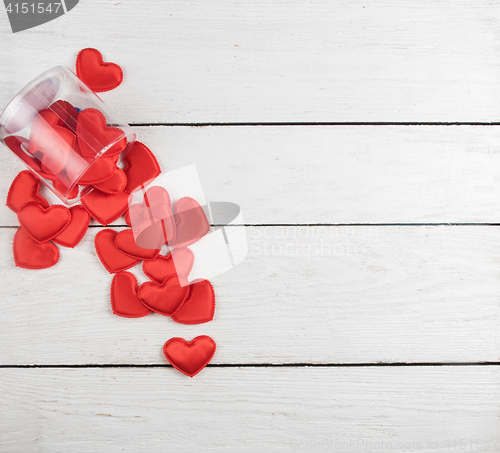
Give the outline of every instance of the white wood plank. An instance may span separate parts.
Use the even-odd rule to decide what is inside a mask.
[[[254,224],[369,223],[500,222],[500,128],[490,127],[371,127],[137,127],[138,138],[149,146],[157,157],[163,170],[167,171],[196,163],[207,198],[213,201],[231,201],[241,205],[245,222]],[[0,170],[0,194],[5,197],[11,182],[23,166],[9,150],[2,149],[2,166]],[[17,225],[16,216],[1,202],[0,221],[1,225]]]
[[[106,59],[121,64],[125,73],[125,83],[114,92],[103,94],[103,98],[120,111],[128,122],[176,122],[405,121],[498,121],[500,117],[500,58],[497,33],[500,4],[488,0],[443,2],[402,0],[333,2],[328,0],[298,1],[181,1],[143,0],[139,2],[119,2],[107,0],[80,2],[69,14],[38,27],[13,35],[4,12],[0,17],[0,59],[3,69],[0,76],[0,105],[4,105],[25,83],[46,69],[62,64],[73,66],[77,52],[84,47],[98,47]]]
[[[0,414],[0,450],[11,452],[40,451],[69,452],[95,450],[111,452],[124,451],[158,452],[163,451],[305,451],[313,450],[373,452],[405,451],[423,453],[448,451],[499,452],[500,375],[498,367],[414,367],[408,368],[371,368],[225,369],[207,368],[192,380],[172,369],[0,369],[0,390],[2,394],[2,410]]]
[[[214,321],[203,325],[185,326],[157,314],[138,319],[122,318],[112,314],[109,298],[112,277],[100,264],[93,247],[94,228],[76,249],[61,249],[61,261],[51,269],[36,271],[15,268],[11,254],[13,229],[0,229],[0,314],[0,364],[131,364],[166,363],[161,347],[170,337],[179,336],[188,339],[204,334],[212,336],[219,347],[213,363],[305,363],[460,362],[498,361],[500,346],[499,269],[500,227],[460,227],[274,227],[247,228],[250,253],[246,260],[232,271],[213,279],[217,302]],[[147,279],[137,267],[134,271],[141,283]]]

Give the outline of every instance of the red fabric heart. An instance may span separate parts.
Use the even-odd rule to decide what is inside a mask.
[[[143,202],[139,205],[133,205],[129,207],[130,216],[136,239],[137,244],[144,248],[160,248],[175,238],[176,230],[175,219],[171,211],[170,207],[156,204],[150,207],[146,206]],[[143,220],[138,221],[138,212],[139,210],[139,217],[144,216]]]
[[[115,194],[107,194],[94,189],[84,197],[82,199],[82,204],[92,217],[103,225],[107,225],[116,220],[127,210],[128,204],[128,194],[122,192]]]
[[[35,171],[39,171],[41,168],[40,162],[28,153],[28,149],[29,141],[23,137],[17,136],[12,135],[4,138],[4,142],[23,162]]]
[[[159,249],[148,249],[140,247],[136,244],[133,233],[132,229],[128,229],[122,231],[118,233],[115,239],[115,246],[124,253],[132,258],[136,258],[142,260],[152,260],[156,258],[159,253]]]
[[[52,184],[52,188],[58,192],[63,196],[67,197],[68,199],[72,199],[76,198],[79,194],[79,189],[77,185],[73,186],[69,194],[68,193],[69,188],[72,184],[65,170],[64,170],[59,173],[55,175],[41,171],[40,172],[41,177],[49,180]]]
[[[33,240],[21,226],[17,231],[14,237],[13,244],[13,248],[14,260],[17,267],[28,269],[45,269],[53,266],[59,261],[59,252],[57,247],[51,243],[46,243],[40,244]]]
[[[87,48],[80,51],[77,57],[76,64],[76,71],[77,75],[89,88],[95,92],[103,92],[111,90],[119,86],[123,79],[123,73],[121,67],[114,63],[104,63],[102,55],[97,49],[91,48]]]
[[[39,243],[47,242],[61,233],[68,225],[71,219],[71,213],[65,206],[59,205],[55,205],[45,208],[35,202],[28,202],[18,211],[18,218],[21,225],[32,238]]]
[[[87,232],[90,220],[90,216],[83,206],[75,206],[70,208],[71,216],[71,221],[65,229],[53,239],[55,243],[66,247],[73,248],[80,242]]]
[[[139,299],[137,293],[137,281],[134,275],[129,272],[118,272],[113,278],[111,288],[111,305],[114,314],[124,317],[133,318],[143,317],[150,314],[152,311],[145,307]]]
[[[49,205],[45,198],[39,196],[40,180],[29,171],[25,170],[18,174],[12,183],[8,192],[6,205],[13,211],[17,213],[24,204],[31,201],[35,202],[44,207],[48,207]]]
[[[190,289],[189,296],[178,310],[172,315],[172,319],[177,322],[183,324],[202,324],[213,320],[215,309],[215,294],[211,283],[207,280],[200,280],[191,284]]]
[[[165,344],[163,350],[166,359],[179,371],[191,377],[193,377],[201,371],[211,360],[215,353],[216,345],[214,341],[210,336],[199,336],[188,342],[182,338],[175,337],[168,340]]]
[[[142,143],[136,141],[130,148],[124,157],[124,161],[126,164],[124,171],[127,177],[127,184],[124,190],[129,193],[142,184],[158,176],[161,172],[159,164],[151,151]]]
[[[103,156],[108,157],[114,156],[122,152],[126,148],[127,141],[122,130],[115,127],[108,127],[105,116],[98,110],[91,108],[87,108],[79,113],[77,120],[77,137],[82,156],[90,158],[94,158],[106,147],[113,144],[110,148],[106,150]]]
[[[33,120],[28,148],[29,153],[33,155],[40,160],[50,172],[54,174],[58,173],[63,169],[75,146],[76,140],[75,134],[69,130],[59,125],[59,117],[54,113],[47,109],[40,112],[34,120]]]
[[[129,207],[129,215],[131,224],[133,227],[137,245],[146,248],[160,248],[175,238],[176,230],[175,219],[171,210],[170,197],[168,193],[163,187],[154,186],[145,191],[143,202],[134,204]]]
[[[163,222],[158,222],[152,223],[148,220],[144,220],[138,224],[132,224],[135,233],[136,241],[137,245],[143,248],[150,249],[161,249],[165,243],[165,235],[163,227]]]
[[[122,169],[115,166],[112,175],[108,178],[102,182],[92,185],[99,190],[106,193],[113,194],[123,191],[126,185],[127,181],[125,174]]]
[[[112,178],[116,168],[115,164],[111,158],[101,157],[96,159],[92,165],[81,175],[77,182],[80,185],[84,185],[97,184],[108,180]]]
[[[210,226],[203,209],[196,200],[189,197],[180,198],[175,204],[174,211],[177,220],[176,231],[176,235],[173,241],[169,241],[171,246],[179,248],[187,247],[198,241],[210,231]]]
[[[124,219],[126,224],[130,227],[133,225],[131,225],[130,214],[129,210],[128,208],[124,215]]]
[[[173,249],[168,256],[161,255],[151,261],[145,261],[142,268],[147,277],[158,283],[162,283],[169,276],[174,275],[178,275],[181,277],[187,278],[192,269],[194,262],[194,254],[190,249],[186,248],[182,249]]]
[[[180,286],[179,279],[175,276],[167,278],[162,284],[147,282],[141,285],[138,292],[138,296],[145,306],[155,312],[166,316],[170,316],[176,312],[182,305],[188,296],[189,294],[189,285],[187,285],[187,280],[183,279],[181,282],[187,286]]]
[[[49,106],[49,110],[55,113],[60,119],[59,124],[60,125],[68,129],[74,133],[76,132],[76,126],[77,122],[78,112],[73,105],[66,101],[62,100],[59,100]]]
[[[156,204],[156,203],[170,207],[171,207],[171,201],[170,196],[167,190],[160,186],[152,186],[146,190],[144,197],[147,204],[150,205]]]
[[[115,243],[116,231],[109,229],[104,229],[97,234],[94,241],[97,254],[102,264],[111,274],[129,269],[141,261],[140,260],[129,257],[116,248]]]
[[[64,122],[57,113],[49,109],[44,109],[39,112],[33,120],[31,126],[31,133],[34,134],[47,127],[62,126]],[[66,117],[66,114],[63,116]]]

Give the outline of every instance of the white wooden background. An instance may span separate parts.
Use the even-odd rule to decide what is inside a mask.
[[[99,263],[92,245],[98,224],[74,250],[61,248],[61,260],[56,267],[38,272],[14,268],[11,249],[17,218],[4,205],[0,206],[0,446],[1,452],[291,450],[448,452],[453,451],[500,452],[500,2],[496,1],[245,1],[81,0],[76,8],[57,20],[13,35],[4,12],[0,12],[0,109],[31,78],[60,63],[71,67],[80,48],[95,47],[125,70],[124,85],[100,96],[137,130],[138,137],[152,149],[164,170],[196,163],[209,200],[236,202],[243,208],[248,236],[251,254],[238,268],[213,280],[218,301],[214,322],[199,326],[183,326],[157,315],[132,320],[113,316],[108,299],[111,277]],[[171,336],[191,337],[210,334],[218,344],[212,364],[191,380],[168,366],[160,348]],[[4,147],[0,171],[0,195],[4,197],[21,164]]]

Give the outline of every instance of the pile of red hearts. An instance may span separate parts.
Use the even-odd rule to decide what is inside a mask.
[[[20,226],[14,237],[13,252],[16,266],[28,269],[44,269],[55,265],[60,260],[57,245],[74,248],[86,234],[91,217],[105,226],[124,216],[129,227],[128,196],[135,188],[160,175],[160,167],[152,152],[142,143],[134,142],[124,157],[125,168],[121,169],[115,164],[127,141],[117,143],[78,179],[79,187],[92,186],[93,190],[82,198],[82,204],[68,208],[62,205],[51,205],[39,194],[40,182],[30,171],[21,171],[14,180],[8,192],[6,205],[17,214]],[[172,247],[168,256],[160,255],[160,245],[155,249],[138,246],[131,228],[118,232],[111,229],[103,229],[95,236],[95,248],[100,260],[109,273],[114,274],[111,286],[111,306],[115,314],[126,318],[143,317],[154,312],[168,317],[180,324],[199,324],[212,321],[215,309],[215,296],[211,282],[199,279],[189,285],[188,278],[194,263],[193,252],[187,247],[198,240],[210,230],[206,216],[198,217],[195,227],[197,234],[195,240],[186,240],[183,225],[189,222],[189,218],[182,219],[183,205],[199,205],[191,198],[182,198],[172,207],[167,193],[168,203],[163,207],[170,212],[170,231],[162,243]],[[90,159],[91,150],[85,149],[86,140],[79,140],[79,132],[92,130],[95,134],[112,135],[114,128],[108,127],[102,113],[91,108],[79,111],[66,101],[58,101],[39,114],[41,121],[35,119],[29,141],[15,137],[7,145],[28,164],[56,183],[64,174],[70,179],[71,164],[58,165],[66,160],[57,155],[65,149],[52,140],[53,145],[49,154],[38,143],[48,143],[47,125],[55,130],[62,141],[77,150],[81,157]],[[216,344],[209,336],[199,336],[189,342],[181,338],[171,338],[163,347],[165,357],[176,369],[189,376],[194,376],[209,363],[215,352]],[[77,74],[93,91],[109,91],[122,82],[122,71],[117,64],[103,62],[101,54],[96,49],[84,49],[77,56]],[[141,263],[143,271],[150,280],[139,287],[134,274],[125,271]],[[76,185],[76,190],[69,198],[75,198],[80,191]],[[25,153],[21,146],[30,152]]]

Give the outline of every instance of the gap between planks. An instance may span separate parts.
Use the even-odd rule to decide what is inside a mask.
[[[130,126],[135,127],[165,126],[168,127],[214,127],[237,126],[251,127],[254,126],[500,126],[500,122],[414,122],[377,122],[359,121],[357,122],[220,122],[186,123],[166,123],[162,122],[156,123],[129,123]]]
[[[364,363],[258,363],[230,363],[226,364],[222,363],[207,364],[206,367],[213,368],[306,368],[310,367],[321,368],[363,368],[368,367],[372,368],[383,367],[443,367],[466,366],[500,366],[500,362],[444,362],[440,363],[426,362],[420,362],[410,363],[404,362],[382,363],[374,363],[366,362]],[[174,368],[169,364],[126,364],[116,363],[114,364],[37,364],[13,365],[0,365],[0,369],[33,368],[66,369],[93,368]]]

